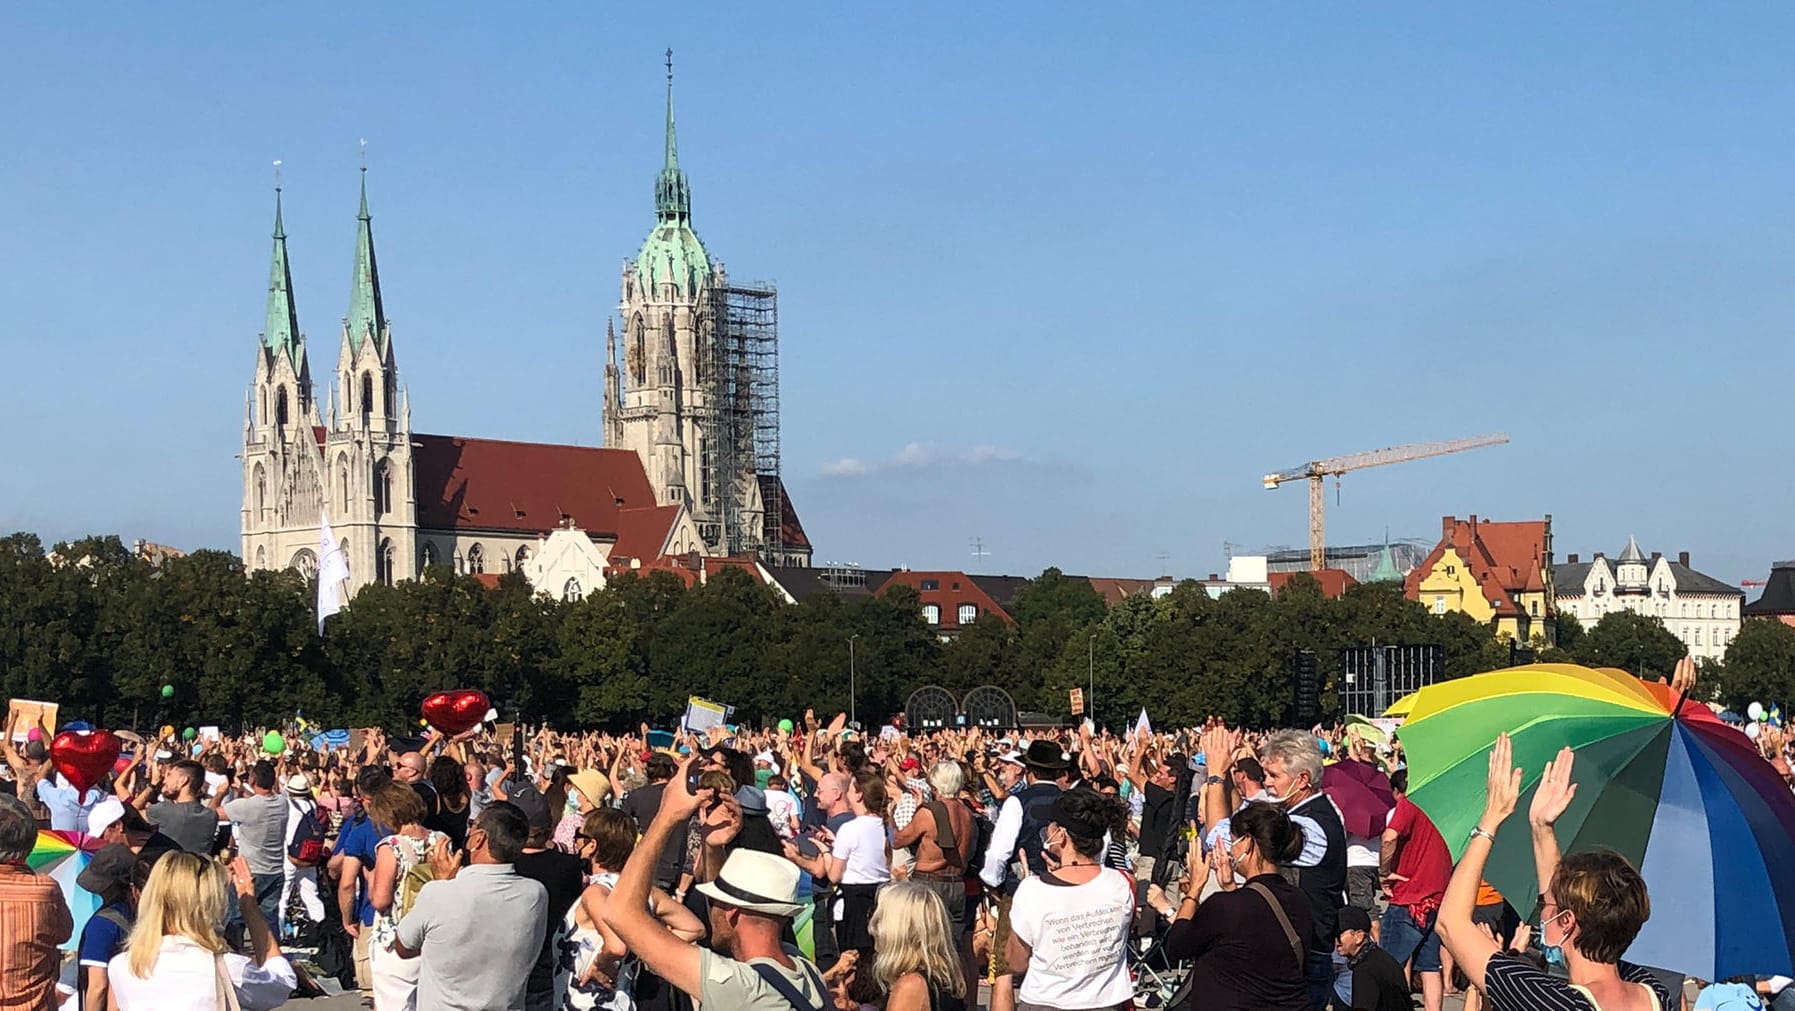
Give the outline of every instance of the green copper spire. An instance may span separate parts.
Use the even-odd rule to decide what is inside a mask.
[[[273,245],[265,326],[262,336],[264,346],[277,354],[284,351],[292,361],[298,362],[297,346],[299,335],[281,208],[281,187],[276,185],[276,212],[273,236]]]
[[[667,97],[664,160],[655,188],[657,222],[638,254],[636,265],[638,278],[650,293],[658,297],[666,283],[671,283],[680,295],[689,298],[711,282],[712,265],[704,246],[690,224],[690,191],[686,176],[678,164],[677,144],[672,102],[672,51],[667,50]]]
[[[657,220],[662,223],[685,223],[690,221],[690,196],[688,180],[678,166],[677,141],[672,99],[672,52],[670,48],[667,52],[667,86],[664,163],[656,184],[656,202]]]
[[[361,341],[371,336],[377,343],[384,340],[386,323],[384,316],[366,192],[366,164],[362,168],[360,207],[358,215],[357,246],[350,304],[347,322],[349,339],[352,351],[359,351]]]
[[[1385,543],[1379,555],[1378,560],[1373,570],[1369,573],[1368,582],[1375,583],[1397,583],[1402,582],[1404,577],[1402,572],[1396,565],[1393,552],[1386,534]]]

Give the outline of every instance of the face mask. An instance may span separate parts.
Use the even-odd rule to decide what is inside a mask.
[[[1569,910],[1563,910],[1558,914],[1542,922],[1539,935],[1544,956],[1548,965],[1560,967],[1565,966],[1565,957],[1562,944],[1548,944],[1544,941],[1546,924],[1556,921]]]

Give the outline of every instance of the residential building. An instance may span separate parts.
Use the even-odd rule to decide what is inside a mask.
[[[1441,540],[1404,579],[1405,594],[1435,613],[1464,612],[1479,622],[1491,622],[1497,634],[1525,644],[1537,636],[1551,638],[1554,601],[1551,518],[1548,514],[1542,521],[1493,522],[1472,515],[1466,520],[1443,516]]]
[[[1631,537],[1620,555],[1612,561],[1602,552],[1583,562],[1575,553],[1554,570],[1554,591],[1558,613],[1575,616],[1586,630],[1607,614],[1625,610],[1656,618],[1683,642],[1692,657],[1720,659],[1738,631],[1744,599],[1742,590],[1690,568],[1688,551],[1680,553],[1674,561],[1655,551],[1648,558]]]
[[[1775,563],[1759,598],[1743,607],[1743,616],[1749,618],[1772,618],[1789,625],[1795,625],[1795,561],[1783,561]]]
[[[608,449],[421,434],[414,430],[408,389],[399,380],[393,329],[385,315],[363,167],[349,310],[342,324],[337,365],[318,403],[297,308],[278,185],[266,314],[244,413],[242,554],[248,568],[317,571],[322,522],[328,522],[350,567],[348,589],[412,578],[434,563],[476,576],[523,570],[540,592],[568,597],[570,579],[588,593],[606,570],[699,551],[707,555],[756,554],[785,565],[808,565],[811,548],[778,472],[776,312],[770,292],[731,288],[691,227],[689,186],[677,158],[669,79],[664,164],[656,183],[656,226],[623,273],[624,340],[628,345],[628,379],[616,371],[616,336],[609,339],[602,423]],[[752,358],[717,368],[724,345]],[[590,549],[567,551],[567,536],[585,535]],[[529,564],[553,539],[557,559]]]

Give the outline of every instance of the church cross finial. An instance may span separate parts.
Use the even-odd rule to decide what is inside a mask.
[[[282,189],[282,175],[281,171],[282,159],[275,159],[273,162],[274,182],[277,193]]]
[[[671,87],[673,72],[673,51],[669,48],[665,51],[667,78],[669,88]]]
[[[366,138],[361,138],[359,142],[360,146],[360,171],[365,174],[367,167],[366,151],[367,143]]]

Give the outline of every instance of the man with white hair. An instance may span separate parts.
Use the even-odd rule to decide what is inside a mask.
[[[1338,910],[1345,904],[1346,868],[1346,837],[1340,812],[1321,790],[1323,763],[1318,741],[1313,735],[1293,730],[1281,730],[1267,736],[1259,749],[1269,800],[1282,806],[1305,836],[1303,851],[1287,866],[1294,871],[1294,882],[1310,901],[1312,924],[1306,967],[1310,1003],[1318,1010],[1326,1007],[1332,997]]]
[[[893,846],[915,846],[915,865],[909,877],[942,898],[950,921],[952,939],[964,965],[970,964],[971,948],[970,918],[967,913],[966,877],[977,833],[971,809],[960,798],[965,776],[959,762],[944,759],[931,766],[926,776],[935,799],[918,807],[908,824],[894,833]]]

